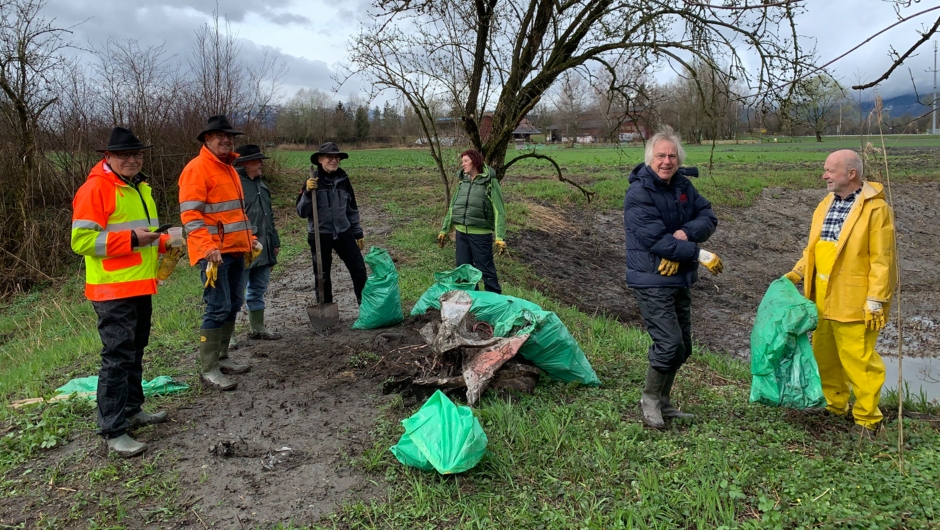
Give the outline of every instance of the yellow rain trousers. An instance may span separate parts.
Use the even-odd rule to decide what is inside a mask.
[[[872,429],[881,421],[883,416],[878,406],[881,392],[885,379],[885,367],[875,348],[879,332],[868,330],[864,321],[842,322],[820,318],[812,340],[813,351],[818,365],[824,394],[828,404],[827,409],[836,414],[845,414],[848,410],[850,388],[857,398],[852,412],[856,423]],[[817,306],[822,316],[829,279],[836,256],[836,243],[820,240],[815,245],[815,289]]]

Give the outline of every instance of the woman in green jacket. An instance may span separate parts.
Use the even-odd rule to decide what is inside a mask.
[[[470,149],[461,153],[461,170],[458,175],[458,185],[451,201],[440,232],[438,236],[438,244],[442,249],[452,226],[456,230],[456,265],[470,264],[482,272],[485,291],[501,293],[493,256],[493,245],[500,254],[506,250],[505,235],[505,211],[499,182],[495,177],[495,171],[484,164],[482,155],[478,150]]]

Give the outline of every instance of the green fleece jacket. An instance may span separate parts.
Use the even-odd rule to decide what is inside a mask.
[[[475,234],[495,233],[495,239],[501,241],[505,236],[505,210],[499,182],[495,177],[495,171],[485,165],[482,173],[473,177],[466,174],[461,170],[458,175],[458,184],[451,201],[441,229],[441,233],[447,234],[452,227],[461,232]]]

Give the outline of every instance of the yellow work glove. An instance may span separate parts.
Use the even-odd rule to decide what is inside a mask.
[[[307,179],[306,184],[306,189],[307,191],[311,191],[317,189],[318,185],[318,178],[312,178],[312,177]]]
[[[802,277],[797,273],[793,271],[792,271],[785,274],[784,277],[791,281],[794,285],[796,285],[800,282],[802,281]]]
[[[659,273],[664,276],[671,276],[677,273],[679,266],[679,262],[674,261],[663,258],[658,268]]]
[[[182,247],[178,246],[174,247],[170,247],[165,254],[161,258],[156,277],[157,281],[164,281],[171,275],[182,256]]]
[[[864,312],[866,328],[872,331],[880,331],[886,326],[886,319],[881,302],[871,300],[867,300],[867,304]]]
[[[360,238],[355,240],[358,247],[358,248],[361,252],[364,248],[364,238]]]
[[[204,288],[214,288],[217,286],[215,284],[218,276],[218,272],[217,265],[213,262],[208,262],[208,264],[205,272],[207,277],[207,279],[204,285]]]
[[[698,261],[708,269],[713,274],[717,275],[723,271],[723,264],[718,256],[703,249],[700,249]]]
[[[437,244],[440,248],[444,248],[445,245],[447,241],[447,234],[442,232],[438,234],[437,239]]]
[[[261,243],[256,240],[252,245],[252,249],[244,254],[244,265],[247,269],[255,259],[262,253],[263,247]]]
[[[497,239],[496,241],[495,239],[494,245],[496,249],[496,253],[501,255],[507,252],[507,246],[505,242],[505,241]]]

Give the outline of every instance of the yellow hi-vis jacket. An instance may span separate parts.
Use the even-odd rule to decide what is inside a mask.
[[[157,293],[156,271],[159,253],[165,253],[168,235],[162,235],[159,240],[143,247],[131,248],[131,230],[140,227],[156,229],[159,225],[156,208],[149,185],[145,181],[133,186],[114,173],[103,159],[91,171],[86,181],[73,197],[73,215],[71,229],[71,249],[85,258],[86,272],[86,297],[93,301],[104,301]]]
[[[823,300],[819,317],[841,322],[864,321],[864,312],[867,300],[880,301],[887,313],[897,279],[894,217],[892,209],[886,202],[883,187],[880,183],[863,182],[862,190],[844,223],[836,246],[834,264],[828,280],[828,293],[815,293],[815,246],[820,240],[823,222],[833,200],[833,193],[828,194],[817,207],[814,213],[807,247],[792,270],[804,278],[804,294],[809,299],[815,301],[822,295]]]

